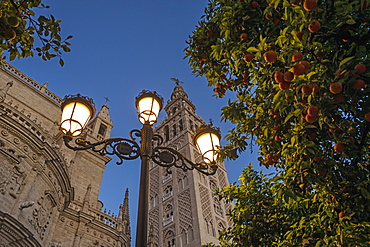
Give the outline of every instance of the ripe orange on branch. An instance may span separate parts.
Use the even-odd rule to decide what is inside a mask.
[[[288,90],[290,87],[290,83],[286,82],[283,82],[279,83],[279,88],[282,90]]]
[[[321,27],[321,25],[318,21],[315,21],[311,22],[308,26],[308,30],[313,33],[318,31]]]
[[[303,72],[306,72],[310,67],[310,63],[307,61],[301,61],[297,64],[300,64],[304,66],[305,67],[305,71]]]
[[[361,74],[367,71],[365,70],[367,69],[365,64],[358,64],[353,68],[358,71],[355,73],[360,74]]]
[[[277,59],[277,54],[276,52],[271,50],[272,51],[269,51],[265,52],[263,56],[265,61],[269,63],[272,63],[276,61]]]
[[[342,84],[338,82],[334,82],[336,83],[332,83],[329,88],[330,92],[334,94],[337,94],[341,92],[343,88]]]
[[[344,152],[344,148],[345,149],[343,144],[339,143],[336,143],[333,148],[334,150],[335,151],[339,153],[340,153]]]
[[[303,59],[303,54],[301,52],[297,52],[292,56],[292,60],[293,62]]]
[[[306,68],[303,64],[299,63],[295,65],[294,65],[292,69],[293,74],[296,75],[300,75],[304,74],[305,70],[306,72]]]
[[[245,54],[244,59],[244,61],[248,63],[252,61],[254,57],[254,55],[250,53],[246,53],[248,54]]]
[[[307,114],[312,116],[316,116],[318,115],[319,109],[317,106],[310,106],[307,110]]]
[[[305,120],[310,123],[313,123],[317,121],[317,120],[316,116],[313,116],[308,114],[305,116]]]
[[[365,88],[365,81],[364,81],[360,79],[356,80],[356,81],[353,86],[354,89],[359,90]]]
[[[317,6],[317,1],[315,0],[304,0],[303,5],[304,9],[308,11],[310,11],[314,10]]]
[[[284,74],[281,72],[275,72],[274,74],[274,78],[277,83],[281,83],[285,81],[284,78]]]
[[[248,34],[247,33],[243,33],[240,35],[240,39],[243,41],[246,41],[248,38]]]
[[[370,112],[369,112],[365,114],[365,120],[369,122],[370,122]]]
[[[288,72],[285,72],[283,76],[285,81],[287,82],[291,82],[294,78],[294,76],[293,72],[290,71],[286,71]]]
[[[253,9],[254,8],[257,8],[259,5],[260,4],[256,1],[252,1],[251,5]]]

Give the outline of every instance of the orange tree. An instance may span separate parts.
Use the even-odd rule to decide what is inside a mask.
[[[259,246],[364,246],[370,244],[370,181],[369,176],[370,82],[370,1],[362,0],[210,0],[205,13],[189,40],[186,55],[194,73],[206,77],[217,96],[222,97],[229,91],[237,96],[222,109],[222,118],[236,125],[226,137],[228,144],[219,152],[222,158],[236,158],[238,152],[244,151],[248,145],[257,144],[260,151],[259,163],[268,167],[274,166],[278,171],[273,179],[272,193],[275,203],[287,209],[284,225],[289,227],[274,228],[277,238]],[[261,232],[249,222],[234,221],[234,228],[239,227],[245,233]],[[228,198],[225,193],[241,185],[233,185],[219,195],[230,200],[246,200],[236,194]],[[255,246],[251,244],[243,245],[239,242],[239,246]],[[265,228],[266,233],[271,229]]]
[[[8,54],[8,59],[11,60],[18,58],[33,56],[35,52],[39,56],[44,60],[49,60],[55,57],[59,57],[59,63],[63,66],[64,62],[61,57],[61,53],[70,51],[68,39],[73,38],[69,35],[66,39],[62,39],[60,32],[61,31],[60,24],[61,21],[56,19],[51,15],[47,16],[35,13],[43,9],[49,8],[49,6],[43,4],[41,0],[0,0],[0,53],[2,57],[1,59],[6,59]]]

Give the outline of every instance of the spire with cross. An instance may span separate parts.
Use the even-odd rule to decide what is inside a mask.
[[[170,78],[171,80],[175,82],[176,85],[180,85],[180,83],[184,83],[179,80],[180,79],[174,78]]]

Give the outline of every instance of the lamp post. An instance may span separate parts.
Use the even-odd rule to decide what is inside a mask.
[[[155,92],[143,91],[136,97],[136,107],[138,111],[139,120],[142,124],[141,130],[134,129],[129,132],[130,139],[124,138],[112,138],[92,143],[79,136],[95,113],[95,109],[93,101],[89,97],[84,97],[79,94],[66,96],[61,106],[62,110],[62,117],[60,125],[60,129],[64,134],[63,138],[66,146],[74,151],[90,149],[103,155],[116,155],[119,159],[116,164],[122,164],[124,160],[132,160],[141,157],[141,163],[140,182],[136,237],[136,247],[147,247],[148,223],[149,172],[149,161],[151,160],[162,167],[166,167],[168,171],[173,166],[184,170],[185,171],[195,169],[204,174],[208,175],[212,175],[216,173],[218,166],[216,165],[217,151],[219,144],[220,134],[219,130],[210,125],[201,127],[194,136],[194,143],[198,148],[203,157],[203,161],[199,163],[194,163],[176,150],[166,147],[161,146],[163,140],[161,136],[153,133],[152,125],[157,121],[158,115],[163,105],[163,98]],[[139,145],[135,138],[140,138],[140,145]],[[75,138],[74,145],[69,144]]]

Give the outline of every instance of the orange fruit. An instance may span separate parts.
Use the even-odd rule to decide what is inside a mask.
[[[254,8],[257,8],[259,5],[257,1],[252,1],[251,5],[253,9]]]
[[[305,120],[310,123],[316,122],[317,120],[316,116],[313,116],[308,114],[305,116]]]
[[[301,64],[304,65],[305,69],[305,73],[310,67],[310,63],[307,61],[301,61],[297,64]]]
[[[5,29],[4,33],[4,37],[9,40],[11,40],[15,38],[16,38],[16,33],[13,29],[9,28],[10,29]]]
[[[317,3],[316,0],[304,0],[303,5],[304,9],[308,11],[312,11],[313,10],[317,7]]]
[[[338,212],[338,218],[342,218],[345,217],[345,213],[344,212],[340,212],[339,214]]]
[[[287,82],[283,82],[279,83],[279,88],[282,90],[288,90],[290,88],[290,84]]]
[[[208,57],[206,54],[204,54],[198,57],[199,62],[203,62],[207,61]]]
[[[274,74],[274,78],[277,83],[281,83],[285,81],[284,78],[284,74],[281,72],[275,72]]]
[[[344,96],[336,96],[335,98],[334,96],[334,101],[339,103],[343,101],[344,100]]]
[[[243,41],[246,41],[248,38],[248,34],[247,33],[243,33],[240,35],[240,39]]]
[[[300,6],[301,5],[301,1],[299,0],[295,1],[293,4],[292,2],[292,6]]]
[[[312,86],[308,85],[304,85],[301,89],[301,92],[306,95],[310,95],[312,92]]]
[[[297,52],[292,56],[292,60],[293,62],[303,59],[303,54],[301,52]]]
[[[304,33],[300,31],[296,32],[296,35],[299,40],[302,41],[303,35]]]
[[[248,63],[252,61],[254,57],[254,55],[250,53],[246,53],[248,54],[245,54],[244,59],[244,61]]]
[[[316,57],[320,58],[324,56],[325,53],[320,51],[316,53]]]
[[[342,153],[344,150],[344,145],[340,143],[336,143],[333,148],[334,150],[335,151],[339,153]]]
[[[369,112],[365,114],[365,120],[369,122],[370,122],[370,112]]]
[[[281,137],[276,135],[275,137],[274,135],[274,140],[278,142],[282,141],[282,138]]]
[[[318,107],[314,106],[310,106],[307,110],[307,114],[313,116],[317,117],[316,116],[318,115],[319,109]]]
[[[288,71],[284,73],[283,77],[286,82],[290,82],[294,79],[294,75],[293,72],[289,71]]]
[[[226,81],[226,84],[225,82],[226,86],[230,87],[234,85],[233,84],[231,81]]]
[[[10,16],[12,17],[8,17],[7,20],[9,25],[13,27],[18,27],[20,23],[18,18],[15,16]]]
[[[309,136],[310,140],[314,140],[316,138],[316,134],[314,133],[310,133]]]
[[[336,74],[336,78],[341,79],[345,77],[346,71],[342,69],[337,69],[335,73]]]
[[[276,52],[271,50],[272,51],[269,51],[265,52],[263,56],[266,62],[271,63],[275,62],[277,59],[277,54]]]
[[[243,74],[243,79],[248,79],[249,78],[249,74],[248,73],[244,73],[246,74]]]
[[[265,16],[265,18],[269,20],[272,19],[271,15],[268,13],[266,13]]]
[[[296,75],[301,75],[306,71],[306,67],[302,64],[298,63],[299,64],[294,65],[292,69],[293,74]]]
[[[308,25],[308,30],[313,33],[318,31],[321,27],[321,24],[317,21],[316,20],[312,22]]]
[[[275,19],[271,22],[274,23],[272,24],[276,26],[280,24],[280,20],[279,19]]]
[[[356,80],[356,81],[353,86],[354,89],[359,90],[365,88],[365,81],[364,81],[360,79]]]
[[[315,94],[319,92],[319,87],[316,83],[312,83],[308,85],[311,86],[312,90]]]
[[[320,161],[322,158],[322,156],[317,156],[312,160],[317,162]]]
[[[358,71],[355,73],[360,74],[361,74],[365,72],[366,72],[366,65],[364,64],[358,64],[353,68]]]
[[[207,30],[207,32],[209,35],[213,35],[214,33],[215,32],[211,29]]]
[[[341,83],[337,82],[333,83],[332,83],[329,88],[330,92],[334,94],[337,94],[341,92],[343,88]]]

